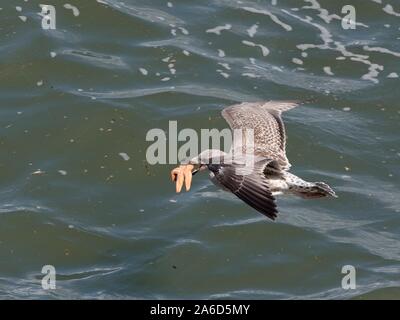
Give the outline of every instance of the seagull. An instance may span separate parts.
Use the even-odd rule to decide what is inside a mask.
[[[308,182],[289,172],[291,165],[286,155],[286,137],[284,124],[281,117],[282,112],[288,111],[300,105],[295,101],[265,101],[252,103],[246,102],[230,106],[222,110],[222,115],[232,130],[252,130],[254,143],[250,148],[245,138],[234,139],[230,152],[226,153],[220,150],[212,149],[206,150],[179,167],[171,170],[171,179],[176,182],[176,192],[180,192],[184,182],[187,192],[190,188],[193,174],[208,169],[211,181],[216,185],[224,190],[232,193],[248,205],[274,221],[278,213],[275,195],[289,194],[308,199],[327,197],[337,197],[334,191],[325,182]],[[235,157],[236,152],[240,155]]]

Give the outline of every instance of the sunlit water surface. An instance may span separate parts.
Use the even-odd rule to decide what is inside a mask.
[[[397,1],[363,0],[340,1],[304,0],[253,1],[213,0],[157,1],[153,0],[49,1],[56,7],[56,30],[42,30],[39,2],[2,0],[0,9],[0,298],[197,298],[294,299],[400,298],[400,278],[399,117],[400,5]],[[146,133],[153,128],[168,129],[168,120],[177,120],[179,129],[224,128],[228,126],[219,114],[222,108],[237,102],[270,99],[297,99],[310,102],[284,115],[289,137],[287,151],[295,174],[311,181],[325,181],[337,191],[339,198],[308,201],[295,198],[281,198],[279,202],[280,216],[273,223],[239,201],[216,189],[205,174],[196,174],[191,192],[176,195],[168,174],[173,165],[148,165],[146,161]],[[54,265],[57,273],[57,290],[44,291],[41,286],[43,265]],[[341,8],[350,3],[356,8],[357,29],[343,30]],[[341,286],[343,265],[356,267],[356,290],[344,290]]]

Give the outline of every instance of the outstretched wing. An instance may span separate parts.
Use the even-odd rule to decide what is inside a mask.
[[[299,103],[295,101],[268,101],[264,102],[247,103],[246,102],[228,107],[222,111],[222,115],[233,130],[240,129],[243,131],[250,128],[254,133],[254,154],[259,156],[277,160],[282,169],[288,169],[290,164],[286,156],[286,152],[285,148],[286,142],[286,137],[284,125],[281,117],[281,113],[296,107]],[[242,137],[242,141],[234,141],[234,150],[239,150],[245,154],[250,152],[246,148],[246,139]],[[245,137],[244,132],[241,136]]]
[[[277,216],[277,207],[273,196],[269,188],[268,182],[264,173],[268,164],[272,162],[272,160],[266,159],[261,162],[256,164],[253,168],[247,167],[243,167],[239,168],[232,164],[209,164],[207,168],[214,173],[215,178],[222,186],[230,191],[247,204],[274,221]]]

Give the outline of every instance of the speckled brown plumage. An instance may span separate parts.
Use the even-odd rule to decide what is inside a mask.
[[[249,103],[247,102],[231,106],[222,110],[222,115],[228,123],[232,129],[250,129],[254,130],[254,154],[260,156],[278,161],[279,165],[286,170],[291,166],[286,156],[285,148],[286,140],[285,130],[283,122],[281,118],[281,113],[295,107],[299,104],[294,101],[267,101],[263,102]],[[242,141],[234,141],[234,149],[241,148],[243,153],[247,153],[245,138],[244,133]]]

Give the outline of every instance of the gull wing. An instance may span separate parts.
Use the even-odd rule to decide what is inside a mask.
[[[275,200],[270,190],[267,179],[264,173],[268,165],[274,160],[266,159],[258,163],[257,162],[253,168],[247,167],[238,167],[232,164],[209,164],[208,167],[210,171],[214,174],[216,180],[226,189],[227,189],[247,204],[274,221],[278,212]]]
[[[246,102],[228,107],[222,110],[222,115],[228,123],[232,130],[239,129],[243,131],[250,129],[254,131],[254,154],[259,156],[276,160],[284,171],[291,167],[286,155],[286,137],[284,124],[281,118],[282,112],[287,111],[299,105],[299,102],[293,101],[266,101],[264,102],[247,103]],[[246,149],[246,134],[243,132],[241,141],[234,141],[233,151],[235,152],[239,150],[245,154],[252,152]]]

